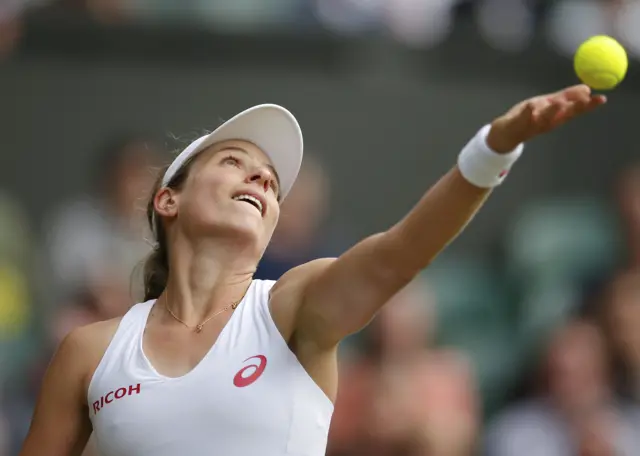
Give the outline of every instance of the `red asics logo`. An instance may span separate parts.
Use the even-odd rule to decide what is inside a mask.
[[[251,364],[246,366],[238,372],[234,377],[233,382],[235,386],[240,388],[248,386],[255,382],[262,374],[266,368],[267,362],[267,358],[262,355],[256,355],[245,360],[242,362],[246,362],[253,359],[257,359],[260,362],[257,364]],[[253,369],[253,371],[246,372]]]

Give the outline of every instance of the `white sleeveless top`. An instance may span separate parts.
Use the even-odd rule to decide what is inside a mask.
[[[142,339],[148,316],[155,300],[134,305],[124,317],[94,374],[88,389],[89,412],[97,445],[102,456],[324,456],[333,408],[333,404],[302,367],[273,322],[268,305],[268,294],[274,282],[255,280],[211,349],[194,369],[182,377],[172,378],[161,375],[153,367],[143,352]]]

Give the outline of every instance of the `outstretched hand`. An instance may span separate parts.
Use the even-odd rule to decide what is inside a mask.
[[[493,121],[487,140],[488,146],[497,153],[507,153],[515,149],[519,144],[552,130],[575,118],[592,111],[606,102],[606,97],[601,95],[592,95],[589,87],[585,85],[576,85],[554,93],[531,98],[517,104],[506,113]]]

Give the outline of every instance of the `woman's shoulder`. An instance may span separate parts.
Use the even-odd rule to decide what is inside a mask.
[[[69,332],[60,344],[59,353],[64,357],[68,358],[81,367],[81,372],[85,383],[87,387],[92,376],[99,364],[116,332],[123,317],[118,317],[112,319],[96,322],[76,328]]]
[[[119,316],[108,320],[100,321],[81,326],[71,331],[67,337],[76,342],[80,343],[88,350],[94,350],[102,348],[106,349],[114,335],[123,317]]]

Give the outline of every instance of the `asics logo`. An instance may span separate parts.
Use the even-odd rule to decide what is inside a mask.
[[[245,363],[251,360],[257,360],[254,362],[244,367],[239,371],[238,371],[234,377],[233,382],[236,387],[240,388],[248,386],[254,383],[263,373],[267,365],[267,358],[263,355],[255,355],[243,361]]]

